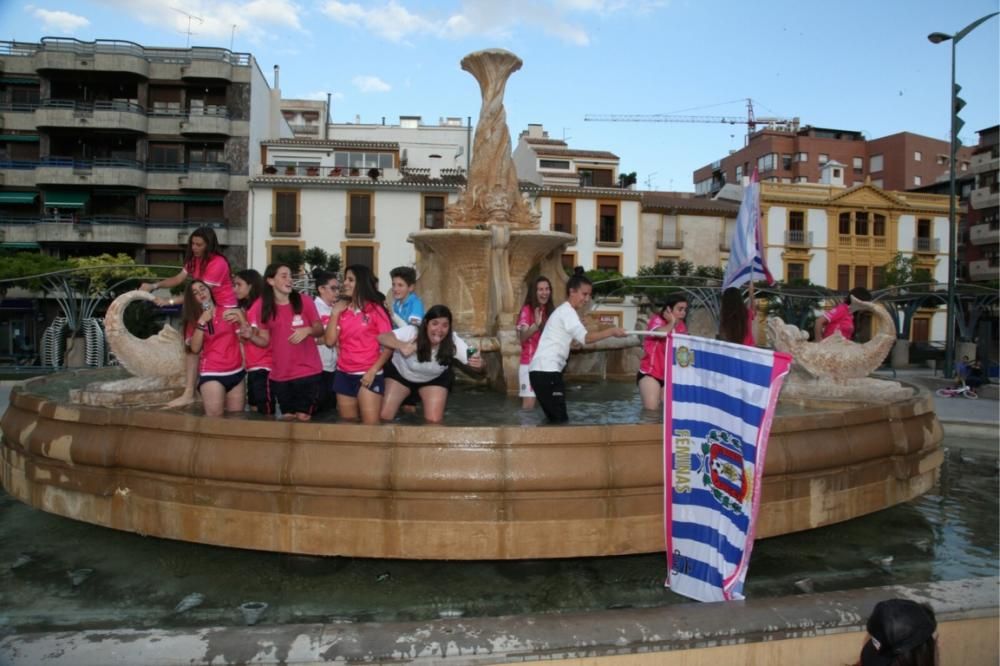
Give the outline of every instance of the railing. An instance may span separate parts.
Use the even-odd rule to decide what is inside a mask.
[[[191,163],[147,163],[146,168],[147,172],[163,172],[178,173],[201,172],[228,173],[232,170],[228,163],[218,162],[193,162]]]
[[[189,106],[188,111],[188,117],[194,117],[203,116],[229,118],[228,106],[222,105],[206,105],[204,106]]]
[[[144,58],[150,61],[183,64],[196,60],[217,60],[240,66],[250,66],[250,53],[236,53],[220,48],[196,47],[181,49],[147,48],[135,43],[123,40],[97,40],[90,42],[85,42],[71,38],[44,37],[39,43],[8,41],[0,41],[0,55],[32,56],[41,51],[71,52],[75,54],[88,55],[99,53],[132,55]]]
[[[370,178],[373,170],[377,172],[376,181],[384,176],[384,169],[372,167],[367,168],[361,167],[343,167],[292,165],[268,165],[260,166],[261,174],[266,175],[292,176],[299,177],[303,176],[314,177],[336,178],[343,177]]]
[[[143,163],[142,161],[117,158],[100,158],[91,160],[77,159],[72,157],[50,156],[35,160],[0,160],[0,170],[8,169],[21,170],[33,170],[40,166],[73,168],[75,170],[90,170],[94,168],[128,168],[142,170],[149,172],[189,173],[193,172],[202,173],[231,173],[231,167],[228,163],[220,162],[196,162],[184,164],[162,163]]]
[[[813,234],[804,230],[793,230],[795,229],[785,231],[785,245],[811,247],[813,244]]]
[[[936,238],[924,237],[918,237],[920,236],[914,238],[913,249],[917,252],[939,252],[940,244],[940,240]]]
[[[136,160],[120,158],[110,158],[78,159],[73,157],[55,156],[42,157],[38,166],[55,167],[69,167],[79,171],[84,171],[91,170],[95,168],[125,168],[142,170],[146,167],[143,162]]]
[[[39,218],[38,223],[57,224],[69,224],[112,225],[145,226],[145,220],[134,216],[112,215],[61,215],[59,216],[43,216]]]
[[[301,228],[301,214],[294,214],[294,221],[290,220],[287,216],[279,220],[276,214],[271,214],[270,219],[270,233],[274,236],[299,236]],[[285,228],[278,229],[279,225]]]
[[[0,215],[0,224],[19,225],[29,225],[41,223],[48,224],[76,224],[141,226],[152,228],[194,228],[205,226],[215,229],[226,228],[227,224],[224,218],[167,219],[145,218],[135,216],[109,215],[79,215],[65,214],[60,216],[44,215]]]
[[[32,112],[39,107],[41,103],[40,102],[0,102],[0,112]]]
[[[37,160],[4,160],[0,162],[0,170],[4,169],[27,170],[34,170],[41,162]]]
[[[40,220],[40,216],[36,215],[12,215],[0,214],[0,224],[21,225],[28,225],[38,223]]]
[[[319,134],[320,125],[296,124],[290,124],[290,128],[294,134]]]
[[[683,240],[666,240],[662,239],[656,241],[656,246],[658,250],[666,250],[683,249],[684,245]]]
[[[57,99],[41,99],[39,104],[40,108],[51,108],[70,109],[76,112],[92,113],[96,111],[118,111],[145,114],[145,108],[134,102],[118,100],[99,100],[92,102],[86,102],[77,100]]]

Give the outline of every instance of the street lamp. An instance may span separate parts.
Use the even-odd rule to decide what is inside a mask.
[[[962,88],[956,84],[956,44],[979,25],[1000,13],[994,12],[978,19],[953,35],[937,32],[928,35],[928,40],[935,44],[951,40],[951,92],[949,178],[949,244],[946,331],[946,342],[944,376],[949,379],[953,376],[955,363],[955,320],[957,305],[955,294],[957,275],[957,250],[956,187],[956,157],[958,145],[958,133],[964,122],[957,116],[966,103],[957,95]]]

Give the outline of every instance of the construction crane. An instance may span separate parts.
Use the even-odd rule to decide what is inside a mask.
[[[752,100],[746,98],[747,112],[746,117],[660,114],[643,115],[639,114],[587,114],[583,120],[590,122],[669,122],[692,123],[716,123],[733,125],[742,124],[747,125],[747,143],[759,124],[770,128],[794,131],[799,127],[799,118],[790,119],[774,117],[755,117]]]

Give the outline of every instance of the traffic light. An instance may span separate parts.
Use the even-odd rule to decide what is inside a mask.
[[[966,122],[959,116],[959,112],[966,106],[966,101],[959,96],[962,87],[955,82],[953,89],[953,107],[952,112],[953,130],[955,137],[956,146],[960,145],[959,133]]]

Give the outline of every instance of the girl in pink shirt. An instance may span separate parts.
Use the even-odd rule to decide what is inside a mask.
[[[209,227],[199,227],[190,234],[188,241],[188,248],[183,268],[173,276],[154,283],[143,283],[139,289],[149,292],[159,289],[170,289],[184,283],[187,278],[200,279],[211,289],[214,303],[224,310],[237,307],[237,300],[232,286],[229,265],[223,254],[214,230]],[[167,404],[167,408],[184,406],[194,401],[195,383],[198,373],[198,361],[196,356],[188,355],[186,359],[186,382],[185,389],[181,396]],[[167,299],[155,298],[154,302],[159,306],[174,305],[175,299],[171,296]]]
[[[667,297],[659,313],[652,315],[647,326],[647,331],[655,331],[665,336],[645,336],[643,343],[644,354],[640,362],[637,381],[644,409],[653,410],[658,408],[662,403],[663,398],[665,370],[664,363],[667,340],[666,335],[672,332],[687,333],[687,329],[684,321],[688,307],[688,302],[685,294],[678,292]]]
[[[259,347],[243,339],[243,348],[247,377],[246,387],[247,401],[252,411],[271,415],[274,410],[274,401],[268,387],[269,376],[273,366],[270,347]],[[247,269],[237,273],[233,281],[233,287],[238,300],[240,310],[245,314],[258,301],[265,287],[262,276],[255,269]],[[229,319],[232,313],[227,313]]]
[[[522,399],[522,409],[533,409],[536,402],[535,394],[531,387],[528,368],[536,350],[546,321],[554,309],[552,301],[552,285],[548,278],[539,275],[529,288],[517,321],[516,328],[522,348],[519,370],[519,395]]]
[[[241,311],[236,323],[227,320],[223,315],[223,310],[215,305],[209,286],[200,280],[193,280],[185,291],[183,314],[186,344],[198,362],[199,377],[198,386],[207,416],[220,416],[227,412],[242,412],[244,405],[243,379],[245,374],[238,333],[240,325],[243,321]]]
[[[391,331],[390,317],[384,305],[385,297],[377,290],[371,270],[363,265],[353,265],[346,268],[341,287],[341,299],[333,306],[325,334],[326,346],[339,345],[333,391],[337,394],[337,408],[340,419],[356,421],[359,416],[364,424],[378,424],[384,395],[384,379],[382,368],[392,355],[392,349],[383,349],[377,339],[380,334]]]
[[[839,304],[816,319],[814,331],[816,341],[832,336],[837,330],[845,340],[853,340],[855,329],[855,321],[850,307],[853,299],[870,302],[873,296],[865,287],[856,287],[849,292],[843,303]]]
[[[248,325],[241,329],[241,336],[260,347],[271,347],[273,366],[269,379],[269,388],[281,411],[283,419],[306,421],[311,420],[321,385],[322,365],[316,345],[312,338],[322,335],[323,329],[314,302],[293,290],[291,269],[286,265],[278,263],[267,266],[264,277],[270,288],[265,289],[260,299],[252,305],[247,315]]]
[[[749,282],[749,295],[750,307],[745,306],[739,287],[729,287],[723,291],[721,299],[719,321],[719,339],[749,346],[755,346],[753,330],[754,318],[753,304],[754,300],[753,283]]]

